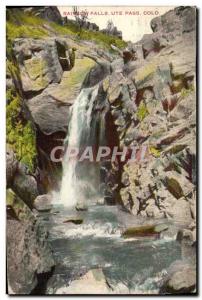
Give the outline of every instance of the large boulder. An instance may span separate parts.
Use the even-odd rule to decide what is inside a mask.
[[[57,46],[58,42],[64,50],[68,48],[64,40],[61,39],[60,41],[55,38],[36,39],[28,38],[19,38],[15,40],[14,47],[14,51],[19,67],[21,78],[23,91],[29,96],[44,89],[51,83],[56,83],[60,82],[63,72],[62,66],[59,59],[59,49]]]
[[[33,207],[38,211],[43,212],[47,212],[51,210],[52,208],[52,203],[51,205],[52,199],[52,197],[50,195],[46,194],[42,195],[37,196],[33,203]]]
[[[62,103],[58,101],[53,97],[46,92],[34,97],[27,102],[28,107],[34,120],[35,124],[39,127],[42,132],[48,135],[49,135],[56,132],[62,131],[67,132],[68,123],[70,115],[70,108],[69,104]]]
[[[107,282],[103,272],[102,269],[92,269],[80,278],[71,282],[70,282],[69,286],[59,288],[56,292],[56,294],[104,294],[108,294],[112,291]]]
[[[47,241],[47,232],[40,226],[38,222],[33,222],[27,221],[21,222],[10,218],[7,222],[7,269],[8,291],[9,294],[17,294],[19,295],[24,294],[26,295],[34,292],[34,289],[41,284],[40,280],[49,276],[55,263],[53,258],[52,251]]]
[[[178,261],[176,262],[175,262],[170,266],[168,270],[168,274],[164,280],[165,280],[161,288],[160,293],[167,294],[183,294],[194,293],[196,288],[196,270],[193,266],[186,263],[182,261]]]

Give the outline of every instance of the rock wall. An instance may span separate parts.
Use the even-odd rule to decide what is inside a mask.
[[[64,137],[66,136],[70,114],[70,107],[80,91],[82,82],[89,71],[94,65],[94,61],[89,58],[75,55],[76,49],[72,41],[64,38],[51,38],[41,39],[21,38],[14,41],[14,53],[19,69],[19,75],[21,79],[21,92],[24,103],[29,113],[28,119],[31,119],[36,131],[36,140],[38,156],[38,164],[40,173],[41,183],[47,191],[51,185],[57,187],[58,180],[58,168],[61,169],[61,164],[53,163],[50,159],[51,150],[56,146],[62,146]]]
[[[131,146],[139,148],[146,147],[145,159],[130,163],[125,162],[119,167],[123,170],[121,183],[118,187],[122,204],[135,215],[157,218],[171,218],[182,223],[191,224],[195,221],[196,211],[196,104],[196,56],[195,41],[196,37],[195,24],[191,20],[195,19],[196,9],[188,7],[180,7],[150,22],[155,33],[146,36],[138,43],[129,45],[130,51],[137,49],[137,59],[115,68],[110,76],[103,81],[103,88],[106,92],[114,122],[119,138],[119,143],[121,150],[125,146]],[[161,41],[167,42],[161,45]],[[112,190],[116,187],[112,184]]]

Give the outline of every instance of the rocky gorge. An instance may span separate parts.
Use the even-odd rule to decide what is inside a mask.
[[[80,289],[86,288],[83,293],[125,294],[148,293],[150,285],[139,290],[135,289],[131,282],[141,283],[142,278],[136,277],[136,269],[141,271],[141,266],[135,264],[129,275],[123,271],[123,282],[116,277],[122,262],[129,266],[130,257],[135,248],[135,244],[122,243],[119,249],[115,242],[113,246],[120,255],[120,261],[116,262],[112,258],[109,264],[118,264],[119,268],[114,270],[98,259],[96,263],[87,257],[92,262],[82,268],[75,257],[75,265],[70,268],[58,262],[57,255],[66,257],[74,258],[74,250],[83,249],[79,241],[72,239],[71,232],[86,238],[85,232],[90,232],[90,236],[96,232],[96,249],[102,249],[103,245],[97,237],[97,230],[104,230],[104,236],[121,236],[127,228],[133,228],[132,237],[137,237],[137,233],[147,240],[149,234],[156,238],[171,238],[173,244],[166,243],[171,257],[161,265],[151,276],[159,281],[152,286],[152,294],[160,294],[196,293],[197,207],[197,185],[196,122],[197,118],[196,105],[196,47],[197,31],[196,16],[197,12],[195,7],[178,7],[152,20],[150,25],[153,33],[144,35],[141,40],[135,43],[123,41],[116,37],[84,29],[77,35],[75,25],[63,25],[57,7],[33,10],[12,8],[7,8],[7,71],[6,75],[7,95],[7,173],[7,277],[9,294],[77,294]],[[127,147],[136,147],[137,160],[132,163],[127,160],[111,162],[110,158],[101,161],[99,168],[101,199],[93,199],[94,208],[83,200],[77,206],[77,213],[64,209],[57,202],[63,174],[61,161],[53,162],[51,158],[51,152],[54,147],[60,147],[67,142],[72,113],[76,100],[84,89],[89,91],[89,101],[93,100],[89,116],[95,127],[96,137],[93,141],[93,146],[105,145],[111,148],[117,146],[120,151]],[[143,243],[148,255],[154,248],[164,255],[164,248],[155,243],[149,246]],[[141,151],[144,147],[146,156],[141,160]],[[56,152],[59,157],[64,153],[60,150]],[[154,228],[164,225],[159,232]],[[92,243],[87,238],[83,243]],[[54,280],[60,283],[54,287]],[[58,243],[58,235],[63,236]],[[65,280],[60,276],[65,272]],[[93,223],[93,228],[86,221]],[[92,98],[91,89],[94,93]]]

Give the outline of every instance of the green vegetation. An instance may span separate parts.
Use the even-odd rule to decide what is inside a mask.
[[[148,63],[142,67],[143,68],[138,69],[137,73],[135,77],[136,81],[139,82],[145,81],[150,76],[156,71],[157,66],[155,62],[152,62]]]
[[[155,147],[154,146],[150,146],[149,149],[150,154],[154,156],[155,157],[160,157],[161,153],[161,151]]]
[[[101,32],[97,32],[81,29],[80,31],[79,27],[74,24],[62,25],[57,24],[53,22],[49,22],[38,17],[34,16],[30,13],[26,13],[16,8],[15,12],[7,11],[7,37],[12,40],[20,37],[41,38],[53,35],[70,35],[74,37],[78,40],[89,40],[94,41],[98,44],[109,49],[111,44],[113,44],[119,48],[123,48],[126,46],[126,42],[116,37],[110,36],[105,34]]]
[[[137,113],[137,117],[140,122],[149,114],[148,110],[144,102],[141,102],[138,108]]]
[[[11,146],[13,150],[16,154],[17,159],[27,165],[30,171],[33,171],[35,167],[36,157],[35,134],[32,128],[30,121],[26,121],[23,116],[22,110],[22,106],[20,98],[18,94],[14,90],[9,89],[6,95],[7,99],[6,116],[7,142]]]
[[[7,64],[7,74],[12,77],[16,84],[15,89],[8,89],[6,94],[7,98],[7,106],[6,110],[7,116],[7,142],[14,151],[18,160],[19,160],[27,165],[30,171],[34,170],[36,163],[36,156],[37,156],[35,140],[35,134],[31,122],[26,120],[24,116],[23,109],[22,98],[20,94],[20,73],[13,50],[13,39],[22,37],[31,38],[42,38],[50,36],[66,35],[70,35],[75,41],[86,40],[94,41],[97,44],[109,49],[111,44],[113,44],[120,48],[125,47],[126,43],[118,38],[99,32],[95,32],[78,28],[75,24],[71,23],[64,26],[44,20],[29,13],[16,8],[11,10],[7,9],[7,19],[6,28],[7,46],[6,50]],[[76,85],[83,80],[86,74],[94,64],[92,60],[84,58],[81,65],[77,65],[73,68],[71,76],[69,76],[67,80],[71,81],[72,85]],[[36,78],[39,72],[44,66],[41,62],[36,59],[31,61],[32,62],[27,61],[27,66],[28,72],[31,78]],[[62,82],[60,85],[66,87],[66,82]],[[42,84],[46,84],[44,81]],[[30,68],[30,63],[32,64]]]
[[[32,218],[32,215],[30,210],[28,207],[16,193],[11,189],[7,189],[6,192],[6,204],[12,207],[14,213],[16,217],[16,219],[22,220],[26,220]]]
[[[194,90],[194,86],[193,85],[188,89],[182,88],[181,92],[179,93],[181,93],[181,97],[184,98],[188,97]]]

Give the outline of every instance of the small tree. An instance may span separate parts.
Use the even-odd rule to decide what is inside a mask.
[[[75,20],[78,25],[80,30],[81,30],[86,22],[86,21],[88,18],[88,14],[87,10],[83,10],[79,12],[78,7],[76,6],[74,6],[73,9]]]
[[[107,25],[106,30],[108,34],[112,33],[114,29],[115,26],[114,25],[112,20],[108,20],[107,23]]]

